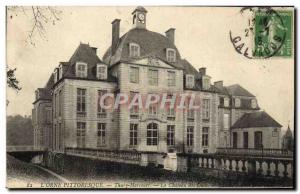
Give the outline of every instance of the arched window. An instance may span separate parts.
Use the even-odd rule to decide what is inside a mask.
[[[151,123],[147,125],[147,145],[157,145],[158,143],[158,125],[155,123]]]

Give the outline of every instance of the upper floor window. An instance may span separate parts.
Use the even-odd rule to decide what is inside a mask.
[[[168,86],[175,86],[176,80],[176,75],[174,71],[168,71]]]
[[[129,53],[130,51],[130,57],[139,57],[140,55],[140,46],[139,45],[134,43],[130,43],[129,45],[130,49]]]
[[[130,137],[129,136],[130,140],[130,146],[136,146],[137,144],[138,128],[138,124],[136,124],[130,123],[130,135],[129,133]]]
[[[229,129],[229,114],[228,113],[224,113],[223,118],[223,130],[224,130],[228,131]]]
[[[208,99],[203,99],[202,108],[202,114],[203,120],[209,120],[210,118],[210,100]]]
[[[194,75],[187,74],[186,77],[186,87],[189,88],[193,88],[194,86],[194,81],[195,83],[194,79]]]
[[[100,79],[107,79],[107,66],[104,64],[97,64],[97,78]]]
[[[106,142],[105,141],[106,137],[105,139],[106,135],[106,123],[98,123],[97,126],[98,124],[97,129],[98,127],[97,138],[97,147],[105,146]]]
[[[224,101],[224,107],[229,107],[229,98],[226,98],[225,96]]]
[[[137,67],[130,67],[129,71],[130,77],[130,82],[133,83],[139,83],[139,68]]]
[[[130,100],[133,105],[130,107],[130,112],[131,116],[134,115],[138,115],[139,113],[139,105],[135,104],[138,102],[138,98],[136,98],[136,99],[133,103],[133,99],[137,96],[135,95],[139,95],[139,93],[137,92],[130,92]]]
[[[235,107],[240,107],[241,105],[241,99],[239,98],[235,98]]]
[[[58,69],[56,67],[53,74],[54,78],[54,82],[55,84],[58,80]]]
[[[194,126],[188,126],[187,129],[187,146],[193,146],[194,142]]]
[[[257,108],[257,103],[256,99],[251,99],[251,108],[254,108],[252,109]]]
[[[77,113],[85,113],[86,111],[86,89],[83,89],[77,88]]]
[[[58,73],[58,79],[61,79],[62,78],[63,70],[62,65],[60,65]]]
[[[174,49],[168,48],[167,47],[166,53],[166,57],[168,62],[176,62],[176,51]]]
[[[174,146],[175,144],[175,125],[167,125],[167,146]]]
[[[207,147],[209,144],[209,128],[207,127],[203,127],[202,130],[202,146]]]
[[[87,77],[87,64],[82,62],[77,62],[76,65],[76,76],[79,77],[83,77],[81,78]]]
[[[204,76],[203,75],[202,80],[203,85],[202,86],[203,90],[208,90],[210,87],[210,77],[208,76]]]
[[[105,90],[98,90],[98,101],[97,112],[97,116],[98,118],[105,117],[106,117],[106,111],[101,105],[101,98],[108,92]],[[103,103],[105,106],[106,104],[106,98]]]
[[[158,70],[150,69],[148,71],[148,75],[149,85],[156,86],[158,85]]]

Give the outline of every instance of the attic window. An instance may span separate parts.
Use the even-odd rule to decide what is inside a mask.
[[[77,62],[76,65],[76,75],[77,77],[81,77],[82,78],[87,77],[87,64],[82,62]]]
[[[55,84],[58,80],[58,69],[56,67],[53,74],[54,78],[54,82]]]
[[[107,79],[107,66],[104,64],[97,64],[97,78],[100,79]]]
[[[195,83],[194,79],[194,75],[188,74],[186,76],[186,87],[189,88],[194,88],[194,83]]]
[[[240,107],[241,105],[241,99],[239,98],[235,98],[235,107]]]
[[[203,76],[202,81],[203,81],[202,84],[203,82],[202,89],[204,90],[208,90],[210,87],[210,77],[206,76]]]
[[[229,98],[225,97],[224,100],[224,107],[229,107]]]
[[[174,49],[168,48],[167,47],[166,53],[166,57],[168,62],[176,62],[176,51]]]
[[[130,52],[129,50],[130,54],[130,57],[139,57],[140,55],[140,46],[139,45],[134,43],[130,43],[129,46],[130,50],[129,48]]]
[[[63,70],[62,65],[60,65],[58,73],[58,79],[61,79],[62,78]]]
[[[257,103],[256,99],[251,99],[251,108],[255,109],[256,107],[257,109]]]

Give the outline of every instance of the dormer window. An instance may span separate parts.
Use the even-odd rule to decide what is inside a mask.
[[[235,107],[240,107],[241,105],[241,99],[239,98],[235,98]]]
[[[104,64],[97,64],[97,78],[100,79],[107,79],[107,66]]]
[[[202,79],[202,84],[203,82],[202,89],[204,90],[208,90],[210,87],[210,77],[208,76],[203,76]]]
[[[224,101],[224,107],[229,107],[229,98],[226,98],[225,96]]]
[[[251,99],[251,108],[255,109],[256,107],[257,109],[257,103],[256,99]]]
[[[174,49],[168,48],[167,47],[166,53],[166,57],[168,62],[176,62],[176,51]]]
[[[188,74],[186,76],[186,87],[189,88],[193,88],[195,83],[194,79],[194,75]]]
[[[129,48],[130,52],[129,50],[130,54],[130,57],[139,57],[140,55],[140,46],[139,45],[134,43],[130,43],[129,46],[130,50]]]
[[[53,74],[54,78],[54,82],[55,84],[58,80],[58,69],[56,67]]]
[[[76,65],[76,75],[77,77],[81,77],[82,78],[87,77],[87,64],[82,62],[77,62]]]
[[[39,97],[39,93],[38,90],[35,91],[36,99],[36,101]]]

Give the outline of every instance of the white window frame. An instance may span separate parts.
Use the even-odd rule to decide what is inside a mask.
[[[139,83],[139,67],[130,66],[129,69],[129,73],[130,83]]]
[[[202,77],[203,83],[203,87],[202,85],[203,90],[208,90],[210,87],[210,78],[208,76],[204,76]]]
[[[154,86],[158,86],[159,72],[157,69],[148,69],[148,81],[149,85]]]
[[[104,79],[102,80],[107,79],[107,65],[103,64],[97,64],[97,78],[100,79]],[[103,70],[105,71],[101,71],[101,69]]]
[[[223,129],[224,131],[228,131],[230,127],[230,124],[229,113],[224,113],[223,118]]]
[[[175,146],[175,125],[167,125],[167,146]]]
[[[202,146],[204,147],[208,147],[209,145],[209,127],[203,127],[202,130]],[[207,132],[206,130],[207,128]]]
[[[139,105],[134,105],[130,107],[130,115],[138,115],[139,113]],[[130,94],[130,101],[132,101],[136,95],[139,95],[139,92],[135,92],[131,91]],[[139,99],[136,99],[135,103],[138,102]]]
[[[176,62],[176,50],[171,48],[167,48],[166,51],[166,57],[168,62]],[[171,55],[169,54],[174,53]]]
[[[257,106],[257,100],[255,99],[251,99],[251,108],[254,108],[252,109],[257,108],[258,104]]]
[[[153,123],[151,123],[147,124],[147,132],[146,136],[147,142],[146,141],[147,146],[157,146],[159,143],[159,134],[158,125],[159,124],[151,122]]]
[[[76,139],[77,143],[77,147],[82,148],[86,147],[85,146],[86,138],[85,140],[86,132],[86,122],[77,122],[77,129],[76,133],[77,141]]]
[[[137,146],[138,136],[138,124],[136,123],[130,123],[130,128],[129,141],[129,145],[132,146]]]
[[[87,77],[87,63],[81,62],[77,62],[76,65],[76,77],[84,78]],[[84,70],[80,69],[79,68],[79,67],[83,67],[84,65]]]
[[[134,43],[129,43],[129,53],[130,57],[139,57],[140,55],[140,46],[138,44]]]
[[[187,137],[186,135],[187,139],[187,146],[189,147],[193,147],[194,143],[194,126],[187,126]]]
[[[205,120],[209,120],[210,118],[210,104],[211,100],[209,99],[203,99],[202,102],[202,119]]]
[[[239,98],[235,98],[235,107],[241,107],[241,99]]]
[[[194,75],[188,74],[186,76],[186,87],[189,88],[194,88],[195,82]]]
[[[224,98],[224,107],[229,107],[229,98],[225,97]]]
[[[173,87],[176,86],[176,72],[174,71],[169,71],[167,72],[168,76],[168,85],[169,87]]]
[[[107,131],[106,133],[107,124],[105,123],[97,123],[97,147],[102,147],[106,145],[106,135]]]
[[[58,74],[57,76],[58,69],[56,67],[53,74],[54,76],[54,82],[55,84],[58,80]]]
[[[58,76],[59,81],[62,77],[63,71],[62,65],[59,66],[59,70],[58,73],[59,71]]]

